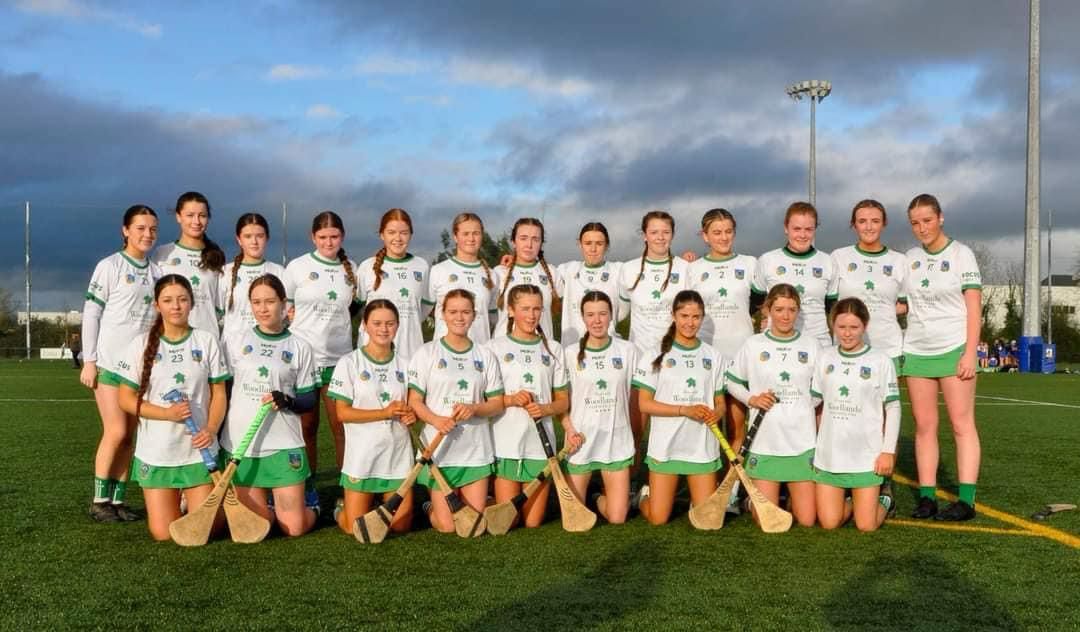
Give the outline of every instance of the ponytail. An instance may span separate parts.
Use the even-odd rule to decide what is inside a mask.
[[[653,371],[657,372],[661,369],[663,357],[671,350],[675,336],[675,325],[673,321],[662,339],[660,349],[660,353],[654,359],[651,364]]]
[[[164,330],[163,318],[159,312],[149,332],[142,358],[142,368],[139,380],[135,413],[136,418],[140,417],[141,405],[148,388],[151,374],[160,343],[160,337]]]
[[[354,271],[344,248],[343,247],[338,250],[337,256],[343,267],[345,272],[347,283],[352,287],[352,299],[355,300],[357,293],[357,283]]]
[[[231,311],[234,304],[234,291],[238,281],[238,275],[244,256],[243,250],[233,259],[233,266],[229,291],[226,311]]]
[[[553,319],[556,315],[561,313],[562,299],[558,294],[554,277],[551,272],[542,250],[539,253],[539,261],[544,271],[548,278],[551,295],[551,312]]]
[[[644,275],[645,262],[648,254],[648,245],[646,244],[644,248],[639,269],[639,273],[636,278],[632,286],[629,288],[631,292],[634,291],[640,282]]]
[[[579,366],[584,362],[586,346],[589,334],[587,327],[585,331],[584,331],[579,343],[579,349],[577,357],[577,362]]]
[[[382,268],[384,260],[387,254],[387,250],[385,246],[376,251],[373,264],[374,280],[373,291],[378,290],[382,281]]]
[[[221,273],[226,261],[226,256],[222,248],[208,236],[204,234],[203,239],[204,243],[204,247],[200,255],[200,259],[199,268],[205,270]]]
[[[505,296],[512,277],[514,268],[516,265],[516,253],[515,253],[506,273],[506,277],[503,284],[502,289],[496,303],[497,309],[502,310],[505,306]]]

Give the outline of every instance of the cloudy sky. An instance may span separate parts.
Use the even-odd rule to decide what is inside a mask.
[[[817,244],[826,250],[851,242],[846,220],[854,201],[871,196],[885,203],[893,219],[886,238],[898,249],[913,245],[903,220],[907,200],[924,190],[940,196],[952,236],[990,246],[1005,261],[1019,258],[1023,225],[1027,72],[1027,3],[1021,0],[752,2],[642,2],[368,1],[124,3],[89,0],[0,0],[0,285],[22,296],[22,201],[32,204],[35,308],[77,307],[94,262],[117,248],[120,214],[130,203],[145,202],[162,212],[162,240],[176,238],[170,205],[183,190],[202,190],[215,206],[211,234],[233,254],[232,225],[238,213],[257,208],[273,220],[272,254],[281,257],[281,205],[289,204],[289,256],[304,252],[308,219],[317,209],[332,208],[347,217],[349,251],[359,259],[376,248],[377,216],[392,205],[409,209],[418,228],[412,251],[427,257],[437,251],[439,232],[459,209],[476,209],[496,235],[522,215],[543,216],[548,228],[548,258],[557,262],[574,257],[576,231],[585,220],[602,219],[614,235],[613,258],[625,259],[639,254],[638,219],[647,209],[666,208],[677,217],[677,249],[701,247],[696,231],[701,212],[718,205],[732,210],[739,219],[739,250],[754,254],[782,244],[782,209],[805,196],[809,107],[791,102],[783,88],[801,79],[829,79],[835,90],[818,108],[818,206],[824,216]],[[1055,209],[1055,272],[1071,270],[1080,249],[1080,44],[1080,2],[1043,0],[1042,207]]]

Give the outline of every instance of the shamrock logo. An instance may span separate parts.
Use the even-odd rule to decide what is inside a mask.
[[[692,388],[696,388],[696,380],[693,378],[688,378],[686,381],[687,387]]]
[[[199,287],[201,282],[201,281],[198,275],[194,275],[190,277],[191,286],[195,287]]]
[[[843,385],[839,387],[839,392],[842,397],[848,397],[850,392],[849,388],[845,385]]]
[[[262,378],[268,377],[268,372],[269,374],[268,368],[264,366],[260,366],[259,368],[258,366],[258,371],[259,377],[264,377]]]
[[[185,381],[185,377],[182,373],[178,372],[173,376],[176,384],[183,384]]]
[[[608,385],[606,381],[602,379],[598,380],[597,379],[596,385],[599,390],[606,390]]]
[[[930,283],[928,278],[924,278],[920,283],[921,287],[926,288],[928,287]]]
[[[875,289],[875,285],[873,281],[871,280],[867,280],[864,284],[865,289],[871,291]]]
[[[782,382],[789,382],[791,377],[789,372],[785,371],[782,371],[779,376]]]
[[[656,300],[659,300],[661,297],[661,292],[658,290],[653,290],[651,293],[651,297]]]
[[[467,389],[469,384],[468,384],[467,380],[463,379],[462,379],[457,382],[457,383],[459,390],[465,390]]]
[[[328,300],[335,301],[336,301],[337,297],[337,295],[336,291],[332,290],[331,290],[327,292],[327,296]]]
[[[796,287],[796,289],[799,295],[803,295],[805,293],[805,289],[803,285],[799,283]]]
[[[728,294],[728,290],[725,288],[721,287],[718,292],[720,297],[726,297]]]
[[[379,397],[380,401],[385,402],[386,402],[390,401],[390,397],[389,393],[385,392],[380,393]]]
[[[406,288],[401,288],[399,291],[400,296],[403,298],[408,298],[409,296],[409,290]]]
[[[534,376],[530,373],[526,373],[523,377],[524,381],[528,384],[532,384],[534,381]]]
[[[147,295],[146,294],[143,298],[143,302],[146,306],[147,305],[151,304],[152,300],[151,296]]]

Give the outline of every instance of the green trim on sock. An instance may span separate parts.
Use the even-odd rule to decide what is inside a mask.
[[[101,478],[94,476],[94,483],[93,502],[106,502],[110,499],[111,493],[111,480]]]
[[[919,486],[919,498],[928,498],[934,500],[936,496],[936,486]]]
[[[123,504],[126,493],[127,481],[112,481],[114,486],[111,496],[111,502],[114,504]]]
[[[890,497],[885,495],[879,495],[878,503],[888,512],[891,508],[894,500]]]
[[[976,490],[977,485],[974,483],[959,483],[958,488],[958,496],[960,500],[972,507],[974,507],[975,502]]]

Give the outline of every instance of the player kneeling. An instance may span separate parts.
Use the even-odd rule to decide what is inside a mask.
[[[845,298],[835,305],[830,316],[833,335],[838,345],[823,351],[816,365],[811,388],[812,397],[824,401],[814,457],[817,513],[821,526],[827,529],[839,528],[853,516],[860,531],[874,531],[882,524],[893,501],[890,495],[880,495],[883,477],[892,474],[901,415],[897,378],[892,360],[884,353],[870,347],[864,341],[864,333],[870,317],[867,307],[858,298]],[[851,489],[852,503],[845,502],[846,489]]]

